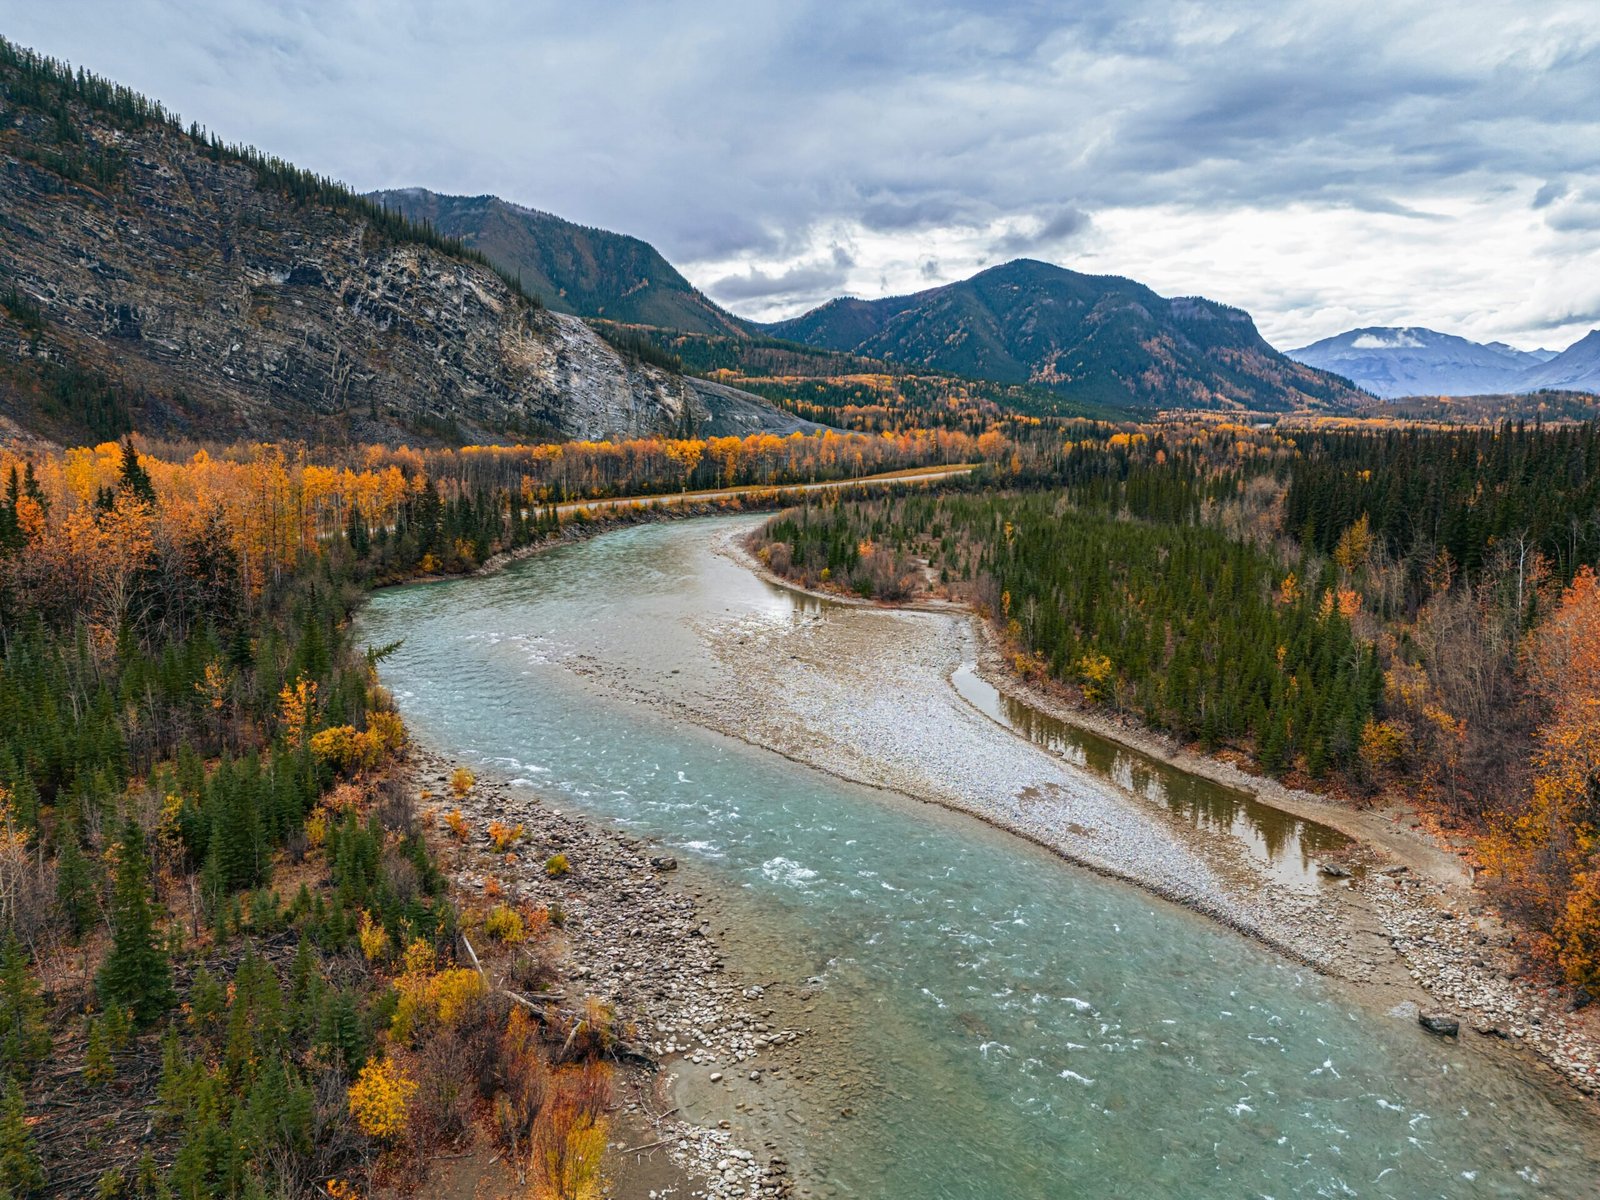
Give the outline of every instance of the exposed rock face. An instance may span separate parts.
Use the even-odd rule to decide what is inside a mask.
[[[418,242],[387,236],[363,211],[300,200],[258,183],[256,170],[161,121],[129,126],[77,105],[71,110],[80,145],[121,162],[111,182],[59,167],[57,123],[0,95],[0,285],[37,314],[30,322],[0,307],[0,364],[55,362],[90,368],[138,393],[131,419],[141,431],[207,437],[483,438],[498,435],[586,437],[720,431],[700,391],[681,377],[626,359],[575,318],[535,308],[490,268]],[[14,370],[9,386],[0,381],[0,412],[25,428],[41,424]],[[760,428],[782,429],[792,422],[755,397],[748,397]]]
[[[630,236],[584,226],[492,196],[467,197],[438,194],[420,187],[370,193],[370,198],[470,245],[557,311],[627,323],[643,324],[702,334],[746,336],[745,324],[700,293],[648,243]]]

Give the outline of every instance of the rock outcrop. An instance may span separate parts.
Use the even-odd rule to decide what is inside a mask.
[[[0,70],[0,415],[27,429],[63,436],[115,432],[117,421],[156,434],[220,439],[281,437],[434,440],[723,432],[696,383],[618,352],[577,318],[540,308],[472,251],[383,211],[336,186],[257,155],[224,148],[122,89],[97,94],[7,44]],[[794,422],[756,397],[745,397],[739,424],[783,431]],[[85,378],[106,381],[113,416],[74,410]]]

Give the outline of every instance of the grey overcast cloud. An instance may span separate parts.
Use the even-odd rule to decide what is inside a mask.
[[[1271,342],[1287,348],[1358,325],[1420,324],[1482,340],[1563,347],[1600,322],[1600,2],[1335,2],[875,3],[454,0],[450,3],[222,0],[0,0],[0,33],[138,88],[232,140],[246,141],[364,189],[417,185],[453,193],[486,193],[650,240],[697,285],[737,313],[766,320],[792,315],[841,292],[868,297],[918,290],[1020,255],[1141,280],[1164,294],[1201,294],[1249,309]]]

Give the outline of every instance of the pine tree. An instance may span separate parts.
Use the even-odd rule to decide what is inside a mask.
[[[27,1077],[33,1063],[50,1054],[51,1042],[44,1022],[44,1008],[23,950],[15,935],[11,933],[0,948],[0,1066],[20,1078]]]
[[[0,1105],[0,1195],[20,1200],[43,1195],[46,1181],[31,1132],[26,1122],[25,1111],[20,1088],[8,1079]]]
[[[88,861],[79,847],[77,832],[70,822],[64,822],[60,830],[56,888],[57,901],[73,935],[77,937],[86,932],[95,919],[98,909],[94,877]]]
[[[125,825],[112,902],[114,942],[97,981],[105,1005],[116,1005],[131,1010],[137,1024],[144,1025],[164,1013],[175,1002],[170,963],[157,941],[149,877],[150,869],[143,831],[130,818]]]
[[[130,441],[124,441],[122,448],[122,459],[119,490],[126,490],[136,498],[151,504],[155,504],[156,496],[153,483],[148,473],[139,462],[137,454]]]

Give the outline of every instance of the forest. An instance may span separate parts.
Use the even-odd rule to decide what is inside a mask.
[[[1189,419],[1130,429],[1084,426],[1070,442],[1019,449],[1001,489],[952,488],[937,496],[811,500],[772,519],[759,536],[759,553],[773,570],[803,584],[893,602],[932,592],[968,602],[990,618],[1019,672],[1208,751],[1239,754],[1265,773],[1362,797],[1393,788],[1424,801],[1442,822],[1471,831],[1498,900],[1535,933],[1534,954],[1578,989],[1600,990],[1600,728],[1597,663],[1600,605],[1593,565],[1600,554],[1599,436],[1594,425],[1520,426],[1442,432],[1282,430]]]
[[[534,1197],[589,1195],[604,1147],[611,1065],[621,1030],[608,1008],[516,1005],[458,952],[468,934],[486,966],[535,997],[559,978],[559,912],[452,892],[426,831],[460,823],[420,808],[404,768],[407,733],[374,671],[385,651],[353,645],[347,617],[367,588],[380,581],[472,567],[488,556],[553,534],[554,510],[522,497],[522,459],[419,455],[373,447],[356,467],[312,463],[303,451],[274,447],[163,458],[124,442],[60,452],[0,452],[0,1001],[0,1195],[130,1197],[354,1196],[420,1185],[440,1149],[477,1133],[516,1161]],[[464,770],[451,782],[459,796],[475,785]]]

